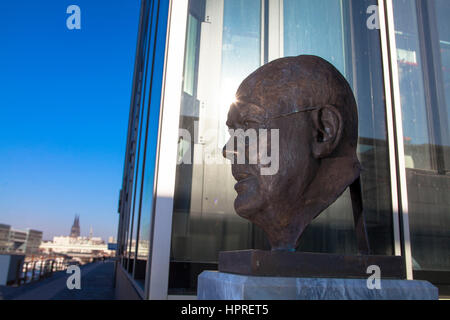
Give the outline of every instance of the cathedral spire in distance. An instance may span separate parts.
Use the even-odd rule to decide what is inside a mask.
[[[73,223],[70,234],[70,237],[76,238],[80,236],[80,230],[79,219],[79,215],[75,215],[74,223]]]

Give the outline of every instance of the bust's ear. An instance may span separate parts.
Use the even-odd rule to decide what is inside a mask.
[[[325,105],[311,112],[313,123],[313,138],[312,149],[314,157],[317,159],[323,158],[329,155],[335,150],[339,143],[342,135],[343,125],[342,117],[339,111],[332,105]]]

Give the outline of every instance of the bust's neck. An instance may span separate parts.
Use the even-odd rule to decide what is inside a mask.
[[[300,204],[304,212],[300,215],[296,215],[302,217],[302,220],[307,222],[307,225],[322,212],[338,199],[344,192],[360,175],[361,168],[358,159],[355,157],[336,157],[323,159],[319,170],[315,178],[307,190]]]
[[[336,157],[332,158],[327,158],[322,160],[318,171],[315,177],[308,187],[304,195],[297,203],[275,208],[270,206],[264,211],[265,221],[254,222],[263,228],[268,226],[269,230],[265,230],[271,244],[273,250],[294,250],[301,235],[309,224],[324,210],[334,203],[345,190],[350,185],[360,176],[360,164],[357,158],[345,157]],[[275,221],[278,223],[267,223],[267,220]],[[284,221],[279,221],[279,217],[283,217]]]

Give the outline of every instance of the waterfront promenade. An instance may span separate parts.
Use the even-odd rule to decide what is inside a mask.
[[[75,289],[69,290],[66,284],[67,280],[71,275],[64,271],[56,272],[50,277],[41,281],[37,281],[18,287],[0,286],[0,300],[109,300],[114,299],[114,261],[107,261],[103,262],[97,262],[81,266],[81,290]]]

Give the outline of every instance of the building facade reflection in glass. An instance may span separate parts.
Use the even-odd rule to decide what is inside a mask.
[[[450,200],[450,133],[449,129],[450,117],[450,38],[450,2],[443,0],[416,1],[402,0],[394,0],[394,6],[397,49],[405,147],[405,160],[407,179],[411,240],[411,246],[414,270],[423,271],[450,271],[450,214],[449,210]]]

